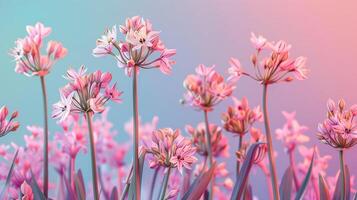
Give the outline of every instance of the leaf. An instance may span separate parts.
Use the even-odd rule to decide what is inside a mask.
[[[75,189],[77,196],[78,199],[80,200],[84,200],[86,199],[86,195],[85,186],[82,173],[80,169],[79,169],[77,173],[76,175],[75,173],[74,179],[75,185]]]
[[[320,175],[322,174],[319,174],[319,187],[320,195],[320,199],[326,200],[330,200],[331,198],[329,193],[329,189],[327,184],[326,183],[325,179]]]
[[[213,176],[215,168],[215,163],[210,169],[203,173],[198,176],[190,186],[188,190],[183,197],[182,200],[196,200],[198,199],[205,193],[206,189],[210,182]]]
[[[357,200],[357,191],[354,196],[353,200]]]
[[[255,153],[258,147],[264,143],[255,143],[251,145],[248,151],[246,158],[243,163],[241,170],[236,180],[234,188],[232,193],[231,200],[239,200],[243,196],[243,192],[247,183],[249,173],[253,164]]]
[[[335,188],[333,198],[333,200],[340,200],[341,198],[342,193],[341,188],[341,184],[342,180],[341,173],[339,173],[338,179]],[[346,164],[345,166],[345,175],[346,187],[345,185],[346,191],[346,199],[349,199],[350,197],[350,175],[349,170]]]
[[[5,192],[10,182],[13,170],[15,166],[15,162],[17,158],[19,150],[17,149],[16,151],[13,159],[8,173],[7,176],[5,184],[0,194],[0,199],[3,199],[4,192]]]
[[[118,200],[119,199],[118,194],[117,186],[116,188],[115,186],[112,190],[110,198],[110,200]]]
[[[139,158],[139,171],[140,181],[142,181],[142,173],[145,159],[146,153],[146,152],[144,149],[140,154],[138,160]],[[134,191],[135,193],[134,189],[133,184],[130,184],[129,187],[129,191],[128,195],[129,193],[128,199],[130,200],[135,198],[133,198],[134,196]],[[131,183],[132,183],[136,182],[133,180],[135,179],[134,175],[135,173],[133,172]],[[140,182],[139,184],[141,184]]]
[[[301,186],[297,192],[296,195],[295,200],[299,200],[302,199],[303,196],[306,188],[307,188],[307,186],[311,177],[313,166],[315,154],[315,150],[314,150],[311,160],[309,168],[307,173],[303,181]]]
[[[291,167],[288,167],[284,173],[283,177],[280,184],[279,191],[281,199],[282,200],[290,200],[291,198],[292,191],[293,175],[293,171]]]
[[[34,199],[39,200],[46,200],[45,196],[44,195],[40,189],[35,179],[34,180],[34,176],[32,174],[30,185],[31,186],[34,197]]]

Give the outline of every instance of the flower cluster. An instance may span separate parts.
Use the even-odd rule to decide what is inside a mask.
[[[258,164],[264,159],[267,152],[267,147],[266,140],[260,129],[252,128],[250,132],[251,132],[251,140],[252,141],[243,143],[242,147],[237,151],[236,150],[236,155],[239,162],[243,162],[246,158],[247,150],[248,150],[250,145],[254,143],[261,142],[263,143],[259,145],[254,155],[253,162],[253,163]]]
[[[229,152],[228,139],[222,134],[222,130],[221,127],[211,123],[209,126],[209,128],[211,136],[211,141],[212,155],[215,157],[224,156],[222,157],[227,157],[229,156]],[[186,125],[186,130],[192,137],[192,142],[196,148],[197,152],[198,153],[203,156],[208,156],[208,153],[205,136],[206,132],[205,125],[204,123],[199,123],[196,128],[195,128],[190,125]]]
[[[111,86],[109,85],[113,76],[109,73],[103,73],[99,70],[89,74],[85,74],[86,68],[82,65],[78,72],[72,69],[68,70],[65,78],[69,80],[70,82],[60,90],[61,100],[57,103],[53,105],[53,111],[52,118],[60,118],[60,121],[63,121],[69,114],[74,113],[85,113],[90,112],[99,113],[103,112],[105,108],[104,106],[109,99],[115,102],[121,102],[120,98],[121,94],[116,88],[116,84]]]
[[[13,120],[18,117],[18,112],[16,111],[11,114],[10,119],[6,119],[8,115],[8,110],[6,106],[2,106],[0,109],[0,137],[2,137],[11,132],[12,132],[16,131],[19,127],[19,122]]]
[[[195,108],[207,111],[213,110],[213,106],[217,105],[218,103],[227,98],[231,95],[235,87],[234,85],[235,81],[225,81],[222,75],[221,75],[216,71],[214,70],[214,66],[210,67],[207,67],[201,64],[196,68],[196,74],[191,74],[186,77],[183,84],[186,90],[184,97],[183,103],[188,103]]]
[[[222,118],[223,125],[226,131],[230,132],[234,134],[243,135],[247,133],[255,122],[262,119],[262,114],[260,110],[260,107],[258,106],[253,109],[250,108],[249,105],[247,98],[244,97],[240,102],[237,98],[233,98],[234,104],[234,106],[229,106],[227,112],[223,113],[221,118]]]
[[[279,82],[289,82],[293,80],[294,75],[296,79],[301,80],[306,79],[309,71],[305,66],[306,58],[304,57],[291,58],[289,52],[292,46],[281,40],[277,42],[270,42],[262,36],[259,35],[258,38],[253,32],[251,36],[251,41],[256,49],[256,53],[251,56],[251,61],[254,67],[255,71],[253,75],[243,71],[238,60],[233,58],[231,61],[231,67],[229,70],[231,77],[238,79],[240,75],[246,75],[263,84],[271,84]],[[266,53],[266,56],[261,54]],[[258,58],[263,55],[263,58]]]
[[[319,124],[317,137],[324,143],[329,145],[334,148],[343,149],[347,149],[357,144],[357,123],[356,119],[357,111],[357,105],[354,105],[349,108],[347,108],[344,100],[342,99],[338,102],[337,106],[334,101],[330,99],[327,103],[328,112],[327,113],[327,118],[324,122]]]
[[[152,159],[149,166],[154,167],[158,165],[168,168],[176,168],[176,166],[182,175],[183,166],[188,169],[191,169],[191,165],[198,160],[194,156],[197,148],[193,147],[191,141],[186,139],[181,135],[180,130],[173,130],[169,128],[164,128],[154,131],[152,137],[152,146],[147,151],[153,155]]]
[[[124,40],[117,39],[117,27],[113,26],[111,29],[107,29],[102,37],[96,41],[97,45],[92,54],[97,57],[111,55],[115,57],[118,62],[118,66],[125,68],[126,75],[130,76],[134,66],[144,69],[159,68],[164,74],[170,74],[172,66],[175,62],[169,59],[176,54],[176,50],[172,49],[166,49],[159,36],[159,32],[152,29],[152,25],[149,20],[145,20],[139,16],[135,16],[127,19],[125,24],[119,27],[120,32]],[[117,51],[117,53],[113,51],[114,47]]]
[[[37,75],[38,76],[44,76],[48,74],[56,61],[64,57],[67,53],[67,49],[63,47],[61,43],[56,41],[49,41],[47,44],[46,55],[41,54],[41,50],[43,39],[49,35],[51,31],[51,27],[45,27],[42,23],[38,23],[34,26],[28,26],[26,27],[28,35],[24,38],[19,39],[15,42],[16,46],[11,50],[10,55],[13,56],[16,62],[16,66],[15,71],[22,74],[29,76]]]
[[[304,133],[308,128],[305,126],[300,125],[298,121],[295,118],[296,113],[294,112],[290,113],[283,111],[282,113],[286,119],[286,123],[284,124],[283,128],[279,129],[276,130],[276,137],[283,142],[287,151],[290,152],[295,149],[297,145],[305,143],[309,141],[309,137],[304,134]]]

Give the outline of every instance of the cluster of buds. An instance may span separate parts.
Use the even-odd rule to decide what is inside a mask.
[[[114,56],[118,62],[118,67],[124,67],[127,75],[130,76],[134,66],[145,69],[155,68],[159,68],[163,73],[168,74],[171,72],[172,65],[175,62],[169,59],[176,54],[176,50],[172,49],[166,49],[159,36],[159,32],[152,29],[152,25],[149,21],[137,16],[135,16],[127,19],[125,25],[121,25],[119,29],[124,41],[117,39],[117,27],[113,25],[112,29],[108,29],[102,37],[96,41],[96,49],[93,49],[93,56],[99,57],[109,55]],[[117,53],[112,50],[117,49]]]
[[[281,40],[275,43],[267,41],[268,40],[261,36],[256,37],[256,36],[253,32],[251,36],[251,41],[256,49],[256,53],[251,56],[251,61],[253,65],[255,70],[255,74],[250,74],[243,71],[238,61],[235,61],[229,70],[232,77],[234,77],[242,75],[246,75],[261,83],[266,85],[281,82],[289,82],[295,79],[294,77],[299,80],[306,79],[309,71],[305,66],[306,58],[304,57],[291,58],[289,54],[289,50],[291,49],[291,45],[287,44],[286,42]],[[266,53],[261,60],[259,58],[263,53]]]
[[[28,34],[25,38],[18,39],[15,43],[17,45],[11,50],[10,55],[13,56],[16,62],[16,66],[15,71],[22,74],[29,76],[37,75],[38,76],[44,76],[48,74],[56,61],[64,57],[67,53],[67,49],[63,47],[61,43],[56,41],[49,41],[47,44],[46,54],[44,55],[41,54],[41,50],[43,39],[51,33],[51,27],[45,27],[42,23],[38,23],[34,26],[28,26],[26,27]]]
[[[244,143],[240,149],[241,150],[236,151],[236,155],[239,162],[243,162],[246,158],[247,151],[250,145],[251,144],[259,142],[262,142],[258,147],[254,155],[253,162],[253,163],[258,164],[264,159],[267,152],[267,144],[264,142],[266,141],[265,137],[261,132],[259,129],[253,128],[251,130],[251,140],[248,144],[248,142]]]
[[[347,149],[357,144],[357,123],[356,119],[357,111],[357,105],[354,105],[347,109],[344,99],[339,100],[337,107],[335,103],[331,98],[327,103],[328,112],[327,113],[327,118],[324,122],[319,124],[317,137],[324,143],[329,145],[334,148],[343,149]]]
[[[121,102],[120,96],[123,94],[116,89],[116,84],[111,86],[110,83],[112,79],[112,75],[109,72],[103,73],[99,70],[89,74],[85,74],[86,70],[87,69],[82,65],[78,72],[72,69],[68,70],[65,78],[69,80],[70,82],[60,90],[61,100],[57,103],[53,105],[53,111],[52,118],[60,118],[60,121],[63,121],[69,114],[74,113],[85,113],[89,112],[100,113],[105,110],[105,104],[110,100],[117,102]]]
[[[186,77],[183,84],[186,90],[184,97],[183,103],[188,103],[195,108],[200,109],[205,111],[209,111],[213,110],[213,107],[231,95],[235,87],[234,85],[235,81],[225,81],[222,75],[221,75],[216,71],[214,70],[214,66],[210,67],[207,67],[201,64],[196,68],[196,74],[191,74]]]
[[[7,107],[3,106],[0,109],[0,137],[2,137],[11,132],[12,132],[16,131],[19,127],[19,122],[15,121],[12,121],[18,116],[18,112],[16,111],[12,113],[9,120],[6,119],[8,115],[8,111]]]
[[[152,135],[152,145],[146,150],[154,156],[150,162],[150,167],[154,168],[159,165],[166,168],[178,168],[178,169],[182,175],[183,166],[188,169],[191,169],[191,165],[197,160],[195,156],[196,148],[192,146],[192,144],[190,140],[184,138],[181,134],[179,129],[173,130],[170,128],[165,128],[154,131]]]
[[[214,124],[210,124],[209,127],[210,132],[211,136],[211,142],[212,154],[215,158],[216,157],[222,156],[227,157],[229,156],[229,149],[228,140],[222,133],[222,128]],[[208,156],[208,152],[207,147],[205,135],[206,133],[205,124],[203,123],[199,123],[196,128],[193,127],[189,125],[186,126],[186,130],[192,137],[192,142],[196,148],[198,153],[203,156]]]
[[[243,135],[247,133],[255,122],[259,120],[262,120],[262,114],[260,110],[260,106],[258,106],[253,109],[250,108],[249,105],[247,98],[243,97],[243,98],[240,102],[237,98],[233,98],[234,104],[234,106],[229,106],[227,112],[223,113],[221,118],[224,125],[224,129],[229,132],[243,136]]]

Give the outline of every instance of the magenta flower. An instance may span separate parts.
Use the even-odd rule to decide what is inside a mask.
[[[286,123],[284,124],[283,128],[279,129],[276,129],[276,133],[277,139],[281,140],[284,144],[288,152],[290,152],[294,150],[297,145],[305,143],[309,141],[309,137],[304,134],[304,132],[309,129],[305,126],[300,125],[298,121],[295,118],[296,112],[289,113],[284,111],[283,110],[283,114],[286,119]]]
[[[147,151],[153,155],[150,165],[152,167],[159,165],[166,168],[177,168],[182,175],[183,168],[191,169],[192,164],[198,160],[194,156],[196,149],[193,147],[191,142],[183,137],[178,129],[174,130],[170,128],[163,128],[165,129],[160,129],[153,132],[152,139],[152,146]]]
[[[183,84],[186,90],[184,97],[184,102],[189,104],[195,108],[209,111],[213,110],[213,107],[231,95],[235,87],[233,81],[225,81],[223,77],[219,73],[214,70],[214,66],[210,67],[207,67],[201,64],[196,68],[196,74],[191,74],[186,77]]]
[[[222,133],[222,129],[216,125],[214,124],[210,124],[209,127],[211,136],[211,140],[212,154],[215,157],[223,156],[224,157],[228,157],[229,155],[229,149],[228,140]],[[186,130],[192,137],[192,142],[196,148],[197,152],[198,153],[203,156],[207,157],[208,156],[208,152],[207,147],[205,136],[206,132],[205,125],[204,123],[199,123],[196,128],[195,128],[190,125],[186,125]]]
[[[37,23],[34,27],[30,26],[26,27],[28,34],[25,38],[18,39],[15,43],[17,45],[11,50],[10,55],[13,56],[16,62],[16,66],[15,71],[22,74],[29,76],[37,75],[38,76],[44,76],[48,74],[55,63],[56,62],[67,54],[67,49],[63,47],[61,43],[54,41],[49,41],[47,44],[47,48],[45,56],[41,54],[41,49],[44,38],[50,34],[52,28],[46,27],[41,23]]]
[[[2,137],[8,134],[8,133],[16,131],[19,127],[19,122],[13,120],[16,119],[18,116],[18,112],[16,111],[11,114],[10,119],[6,119],[8,115],[8,110],[6,106],[2,106],[0,109],[0,137]]]
[[[176,50],[172,49],[166,49],[159,37],[159,32],[152,30],[152,25],[149,20],[145,20],[138,16],[127,19],[125,25],[120,26],[120,33],[122,40],[117,39],[117,31],[116,26],[112,26],[112,30],[108,29],[101,38],[97,40],[97,45],[92,54],[97,57],[109,55],[114,56],[118,62],[118,66],[125,69],[125,73],[130,77],[135,66],[136,67],[144,69],[158,68],[165,74],[170,74],[172,66],[175,62],[169,59],[176,54]],[[114,48],[116,52],[113,51]]]
[[[112,86],[109,85],[111,81],[112,77],[110,73],[103,73],[100,71],[96,71],[90,74],[85,74],[86,69],[82,66],[77,74],[71,68],[67,73],[67,78],[70,82],[60,90],[61,100],[57,103],[53,105],[53,111],[52,118],[60,118],[60,122],[64,120],[72,113],[83,113],[90,112],[99,113],[103,112],[105,108],[105,104],[110,100],[116,102],[120,102],[120,98],[121,92],[118,91],[115,84]],[[104,94],[102,92],[103,90]]]
[[[249,131],[253,124],[257,121],[263,120],[262,119],[262,114],[260,110],[260,107],[258,106],[253,109],[250,108],[249,105],[248,99],[244,96],[241,101],[233,97],[234,105],[235,106],[229,106],[227,112],[222,114],[222,122],[226,131],[230,132],[234,134],[243,135]]]
[[[21,186],[21,191],[22,195],[23,195],[21,200],[34,200],[34,196],[31,186],[26,183],[26,181],[24,181]]]
[[[334,100],[329,99],[327,103],[328,111],[328,118],[324,122],[319,124],[318,128],[318,132],[317,136],[319,140],[326,144],[327,144],[334,148],[343,149],[347,149],[357,144],[357,122],[355,118],[357,114],[355,111],[356,105],[354,105],[350,108],[347,108],[343,99],[339,101],[336,107]]]

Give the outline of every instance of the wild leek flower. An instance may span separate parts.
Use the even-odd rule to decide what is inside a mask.
[[[2,137],[8,134],[8,133],[16,131],[19,127],[20,126],[19,122],[15,121],[14,121],[18,116],[18,112],[16,111],[12,113],[9,119],[6,119],[9,113],[8,114],[8,110],[6,106],[2,106],[0,109],[0,137]]]
[[[15,72],[29,76],[39,76],[41,83],[43,97],[44,117],[44,126],[45,130],[44,145],[47,148],[44,148],[44,174],[43,178],[44,186],[44,194],[47,199],[48,197],[48,128],[47,95],[45,77],[51,70],[53,66],[58,60],[63,58],[67,53],[67,49],[63,47],[61,43],[56,41],[49,41],[47,44],[46,54],[41,54],[41,50],[43,43],[44,38],[48,36],[51,32],[51,27],[46,27],[41,23],[37,22],[35,26],[27,26],[26,28],[28,35],[23,38],[17,39],[15,43],[16,46],[10,51],[10,55],[14,57],[14,61],[16,62]]]

